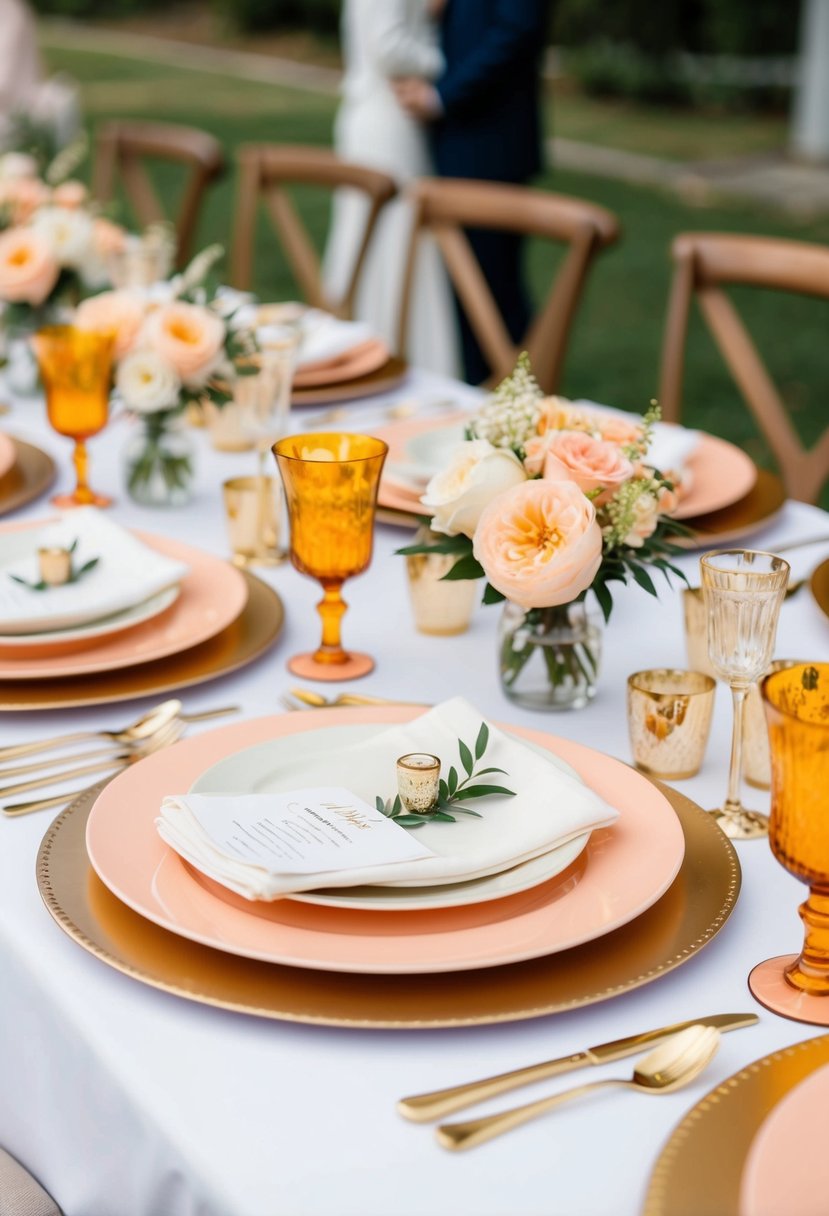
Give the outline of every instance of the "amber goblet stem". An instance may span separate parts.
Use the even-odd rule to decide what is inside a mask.
[[[343,580],[322,580],[323,592],[323,599],[316,605],[322,621],[322,640],[320,646],[313,656],[315,661],[327,664],[341,664],[347,662],[349,657],[341,646],[341,621],[348,607],[341,595]]]
[[[88,454],[85,440],[76,438],[73,456],[73,461],[76,477],[76,487],[74,493],[74,500],[81,505],[90,505],[95,503],[96,497],[89,486],[88,477],[89,465]]]
[[[801,954],[785,971],[786,980],[796,988],[812,995],[829,995],[829,889],[810,887],[808,899],[799,907],[799,914],[804,925],[804,942]]]

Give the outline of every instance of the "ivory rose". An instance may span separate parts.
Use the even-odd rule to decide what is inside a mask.
[[[127,290],[104,291],[81,302],[75,313],[75,324],[79,329],[111,331],[115,333],[115,356],[120,359],[134,344],[145,318],[145,303],[138,293]]]
[[[0,300],[26,303],[35,307],[43,304],[57,283],[60,272],[60,268],[47,240],[33,229],[14,227],[0,234]]]
[[[489,503],[481,515],[474,537],[473,556],[480,562],[491,585],[513,602],[526,609],[570,603],[591,585],[602,561],[602,535],[593,505],[572,481],[549,481],[535,479],[511,488]]]
[[[452,536],[461,533],[469,537],[473,536],[483,510],[494,497],[526,480],[525,472],[518,458],[509,450],[495,447],[486,440],[471,440],[458,445],[447,468],[434,476],[427,486],[421,502],[433,516],[432,525],[434,530]]]
[[[580,432],[561,431],[555,434],[550,443],[544,463],[544,479],[549,480],[572,480],[585,495],[597,490],[613,493],[634,475],[634,468],[630,460],[624,456],[616,445]]]
[[[202,307],[180,301],[174,301],[158,308],[149,318],[146,329],[148,342],[174,369],[185,385],[200,386],[216,368],[221,356],[226,332],[224,323],[219,317]]]
[[[32,220],[32,228],[41,234],[51,247],[55,257],[61,266],[80,270],[92,247],[93,228],[91,217],[84,211],[67,209],[56,205],[39,208]]]
[[[155,351],[144,349],[131,352],[119,363],[116,378],[116,386],[127,408],[139,414],[151,414],[172,408],[178,404],[181,387],[181,381],[172,366]]]

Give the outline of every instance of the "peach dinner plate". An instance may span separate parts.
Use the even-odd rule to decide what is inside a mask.
[[[692,476],[691,485],[675,514],[677,519],[690,519],[729,506],[745,497],[752,490],[757,478],[757,468],[749,456],[737,446],[716,436],[701,431],[699,443],[686,464]],[[454,428],[459,432],[465,416],[438,419],[404,420],[374,433],[389,444],[388,465],[407,464],[412,460],[406,448],[410,440],[433,429]],[[382,507],[419,514],[423,512],[418,491],[410,484],[395,480],[393,474],[384,474],[377,503]]]
[[[239,617],[247,601],[247,585],[241,573],[226,561],[193,547],[167,537],[135,532],[144,543],[158,552],[187,564],[190,570],[180,584],[180,594],[165,610],[142,623],[120,632],[84,642],[80,651],[73,648],[45,654],[36,650],[0,648],[0,679],[35,680],[86,675],[151,662],[192,648],[215,636]]]
[[[0,433],[0,479],[13,468],[17,458],[17,451],[16,446],[12,439],[4,433]]]
[[[382,340],[376,338],[365,341],[336,357],[328,360],[321,360],[297,369],[293,378],[293,388],[314,388],[354,379],[369,374],[383,366],[389,360],[389,349]]]
[[[829,1156],[826,1149],[826,1120],[829,1107],[829,1064],[810,1075],[786,1095],[773,1109],[762,1124],[753,1141],[746,1160],[740,1190],[739,1216],[818,1216],[829,1209]]]
[[[330,971],[381,974],[429,973],[487,968],[548,955],[599,937],[630,921],[656,902],[673,882],[684,856],[684,836],[677,816],[657,787],[627,765],[582,745],[533,730],[509,726],[511,732],[563,758],[601,796],[621,811],[614,827],[594,832],[582,856],[566,872],[528,891],[473,906],[405,912],[335,909],[286,899],[268,903],[247,901],[218,886],[186,865],[159,837],[153,824],[164,795],[187,791],[209,766],[244,749],[273,739],[275,764],[281,748],[291,749],[290,736],[334,726],[376,726],[409,721],[420,712],[408,706],[371,707],[269,717],[225,727],[187,740],[143,760],[108,784],[93,806],[87,826],[87,847],[92,866],[105,885],[129,907],[167,930],[226,952],[274,963]]]

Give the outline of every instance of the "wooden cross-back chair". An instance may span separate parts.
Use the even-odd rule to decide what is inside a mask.
[[[93,193],[103,203],[113,198],[119,177],[138,221],[142,226],[167,220],[174,222],[177,239],[177,265],[181,268],[189,259],[201,208],[207,188],[224,173],[224,157],[221,145],[211,134],[196,128],[163,123],[118,120],[102,124],[96,131]],[[150,178],[144,160],[164,160],[179,163],[189,170],[177,215],[167,215]]]
[[[393,177],[374,169],[344,160],[328,149],[298,145],[260,145],[248,144],[238,150],[238,195],[232,243],[231,281],[239,290],[251,287],[256,215],[260,199],[264,202],[286,258],[306,302],[343,317],[351,317],[360,276],[374,228],[384,206],[397,193]],[[303,186],[317,186],[331,190],[349,187],[361,192],[367,200],[368,206],[364,228],[347,283],[340,299],[329,299],[322,283],[319,256],[287,188]]]
[[[435,239],[454,289],[496,382],[510,373],[521,350],[529,352],[534,373],[544,392],[554,393],[560,383],[570,329],[593,256],[619,238],[619,226],[614,214],[588,201],[520,186],[461,179],[428,179],[415,182],[409,191],[414,203],[414,222],[404,283],[399,335],[399,348],[404,351],[419,242],[424,231]],[[526,333],[517,344],[510,337],[499,308],[465,234],[467,228],[495,229],[543,238],[570,246],[547,296]]]
[[[685,350],[691,302],[695,295],[705,320],[727,366],[776,457],[789,495],[802,501],[815,502],[829,473],[829,425],[810,451],[804,447],[791,420],[789,412],[739,314],[723,288],[732,285],[749,285],[829,299],[829,248],[785,239],[712,233],[684,233],[675,238],[671,249],[675,268],[666,322],[661,367],[660,402],[665,420],[678,421],[681,414]]]

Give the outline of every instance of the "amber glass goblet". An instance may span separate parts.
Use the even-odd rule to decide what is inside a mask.
[[[34,337],[34,345],[46,394],[47,413],[51,426],[60,434],[74,439],[75,447],[73,456],[77,483],[74,492],[55,496],[52,501],[60,507],[95,505],[99,507],[108,506],[112,500],[94,492],[88,484],[88,460],[86,441],[103,429],[108,419],[114,337],[112,333],[80,330],[69,326],[52,326],[40,330]]]
[[[760,686],[768,728],[771,759],[772,797],[769,837],[774,857],[787,871],[809,886],[809,896],[799,909],[805,931],[803,949],[799,956],[781,956],[764,962],[753,970],[748,981],[752,992],[761,1003],[784,1016],[819,1025],[829,1025],[829,663],[804,663],[769,674]]]
[[[743,807],[740,795],[744,708],[748,689],[767,669],[773,653],[778,619],[788,580],[789,566],[782,558],[770,553],[746,550],[722,550],[705,554],[700,560],[702,585],[708,625],[708,651],[710,663],[716,674],[731,685],[734,711],[731,754],[727,795],[722,807],[712,811],[722,831],[732,839],[752,839],[767,835],[768,821],[766,816]]]
[[[297,570],[321,581],[324,596],[317,607],[322,621],[322,641],[316,652],[294,656],[288,663],[289,670],[301,677],[324,680],[346,680],[366,674],[375,666],[370,656],[345,651],[341,643],[340,624],[347,607],[341,596],[343,582],[367,569],[372,555],[374,518],[380,476],[388,448],[385,442],[362,434],[312,433],[283,438],[272,447],[285,488],[290,526],[290,558]]]

